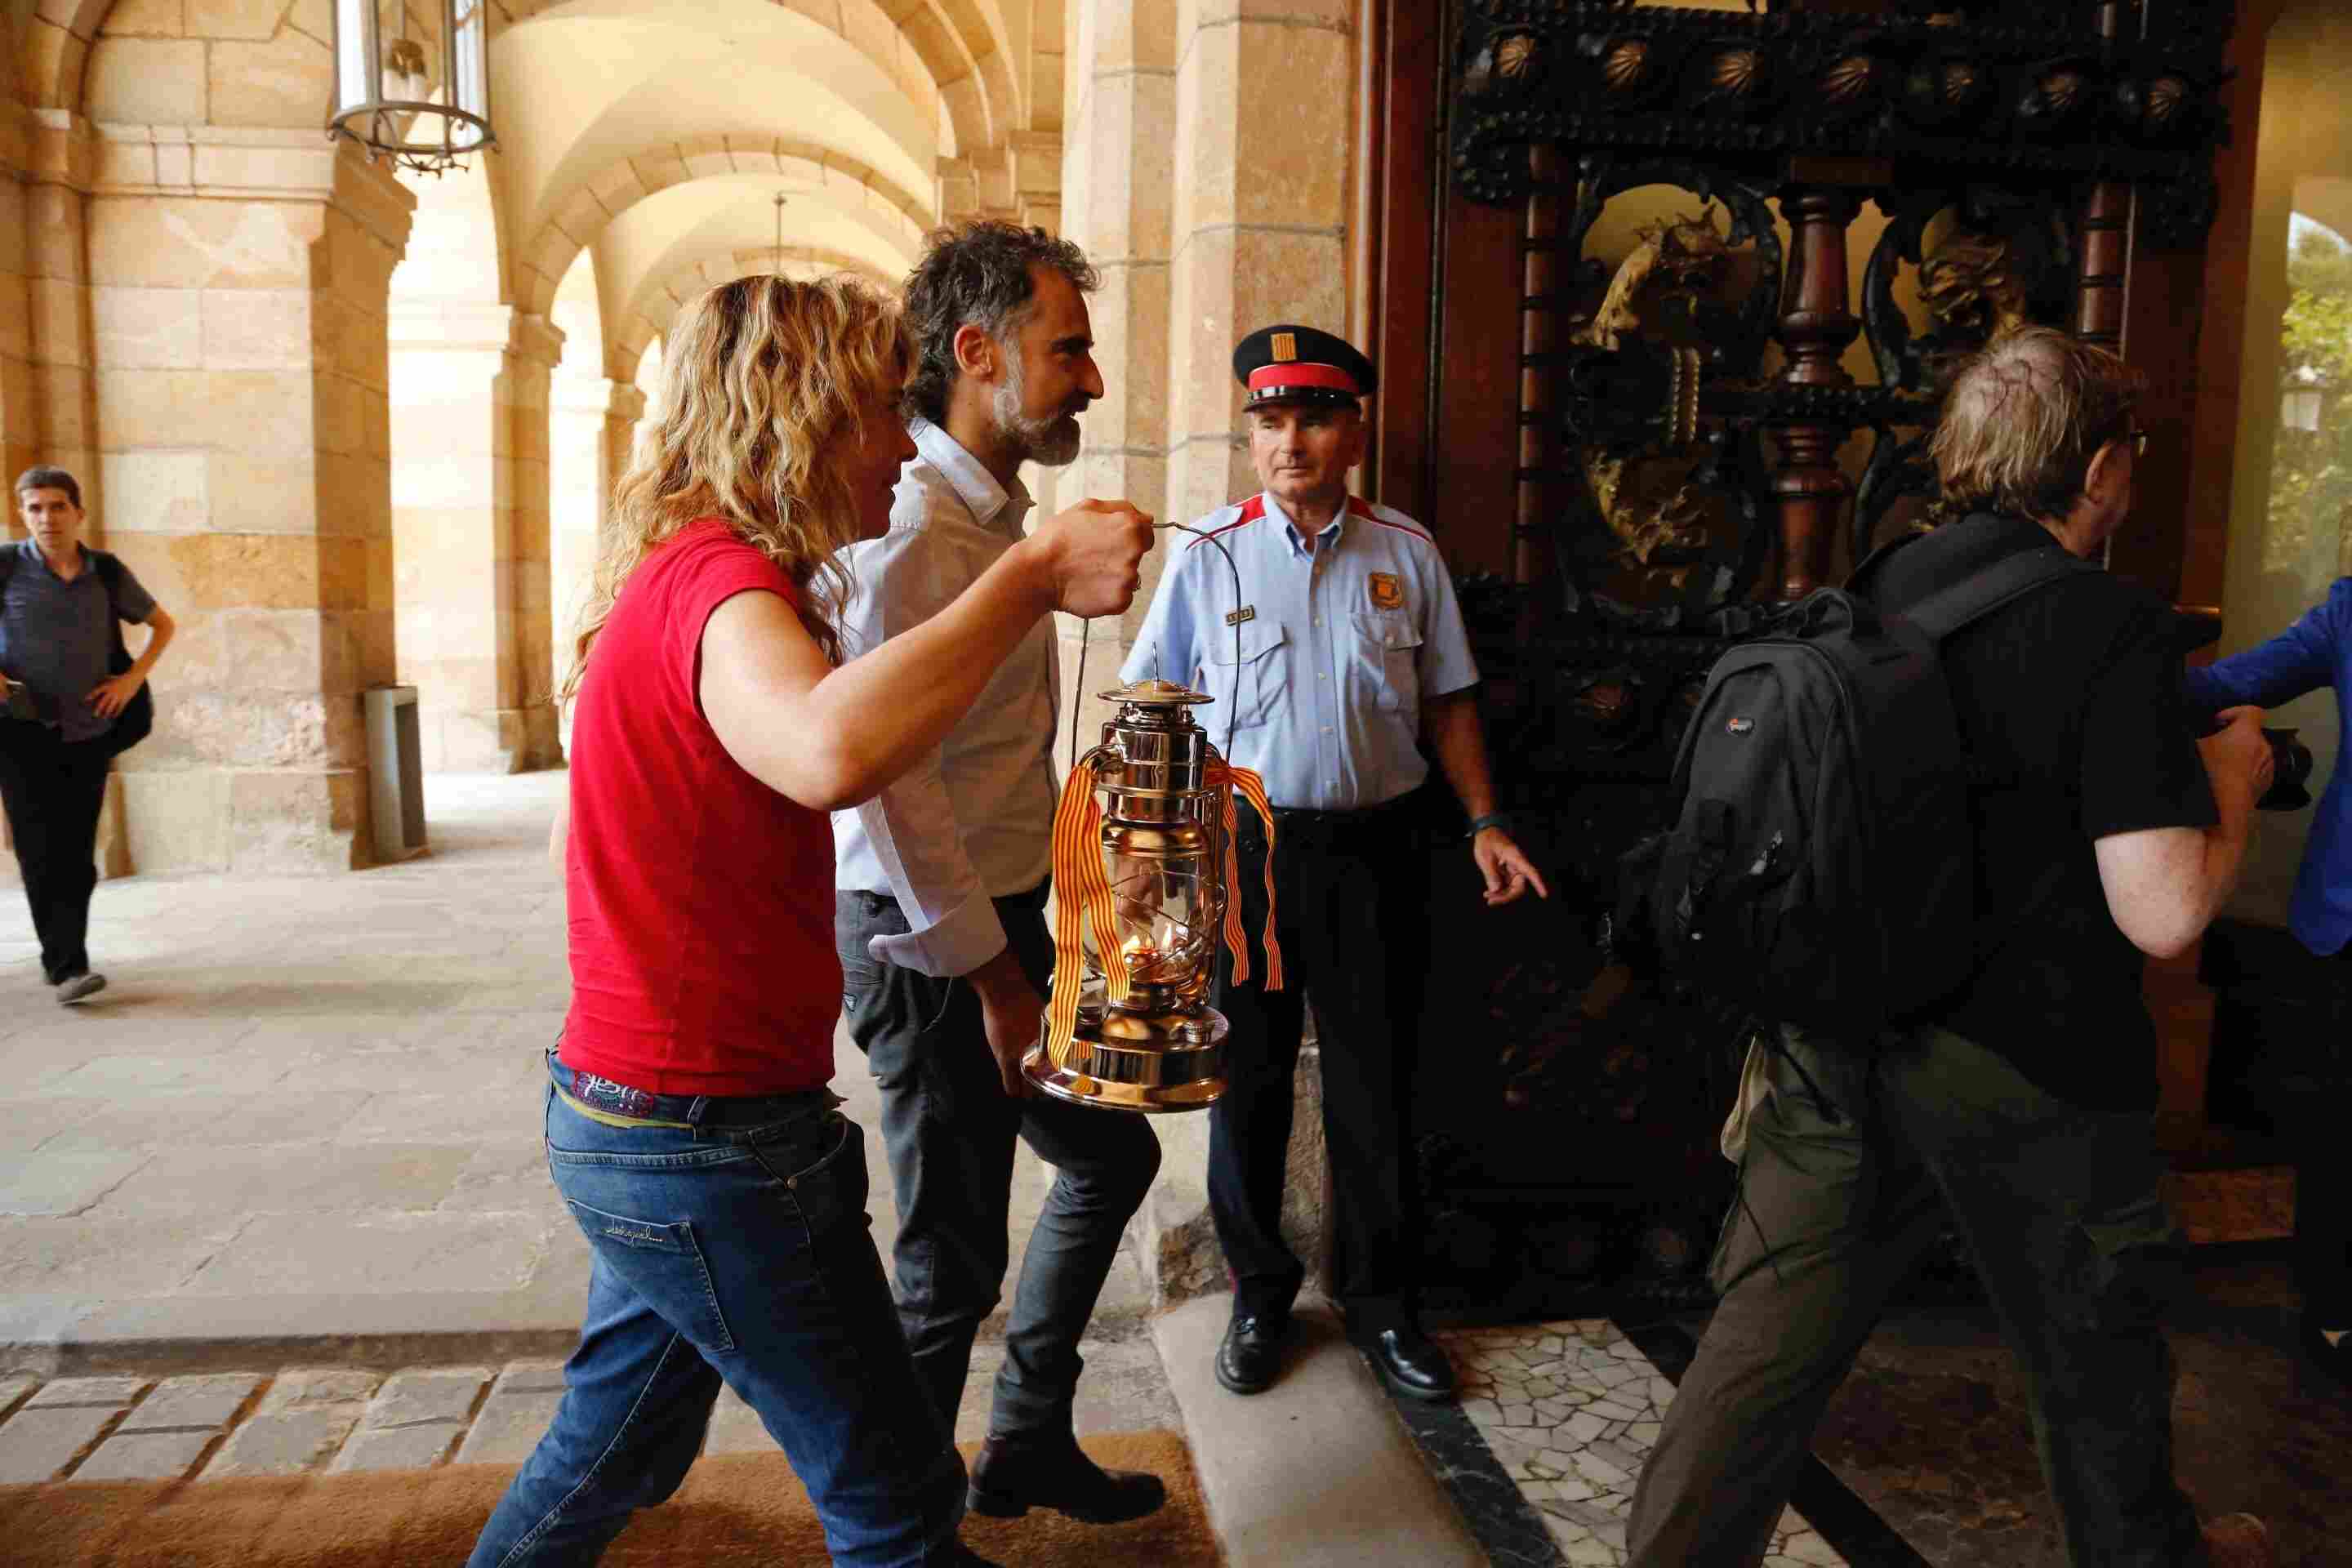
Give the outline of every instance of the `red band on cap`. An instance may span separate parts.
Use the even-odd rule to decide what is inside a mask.
[[[1329,389],[1360,397],[1360,389],[1351,376],[1339,367],[1326,364],[1294,362],[1264,365],[1250,373],[1246,385],[1254,392],[1275,386]]]

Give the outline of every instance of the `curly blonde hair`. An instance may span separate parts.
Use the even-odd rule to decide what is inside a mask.
[[[859,508],[826,454],[858,441],[870,409],[893,407],[912,360],[898,305],[868,286],[843,275],[798,283],[779,276],[753,276],[711,289],[680,318],[666,351],[664,406],[653,433],[615,489],[611,546],[599,563],[561,697],[575,696],[597,637],[629,577],[649,554],[695,521],[717,515],[782,569],[798,592],[798,616],[830,660],[842,653],[835,616],[848,581],[835,553],[859,535]]]

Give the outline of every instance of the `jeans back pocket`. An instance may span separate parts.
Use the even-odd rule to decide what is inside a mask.
[[[653,1221],[609,1212],[567,1198],[567,1205],[601,1259],[703,1352],[730,1353],[736,1346],[719,1303],[711,1274],[690,1223]]]

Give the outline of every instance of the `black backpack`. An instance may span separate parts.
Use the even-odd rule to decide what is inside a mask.
[[[1862,595],[1876,568],[1908,538],[1874,552],[1845,587],[1819,589],[1781,616],[1770,634],[1733,647],[1716,661],[1679,747],[1671,785],[1675,823],[1624,856],[1612,940],[1622,956],[1653,962],[1676,981],[1748,1009],[1760,1023],[1795,1025],[1817,1035],[1859,1041],[1958,987],[1974,962],[1976,863],[1969,769],[1937,647],[1950,634],[2053,582],[2099,568],[2060,551],[2029,550],[1935,593],[1899,616],[1881,616]]]
[[[130,669],[134,662],[122,636],[120,605],[122,565],[112,553],[84,545],[85,552],[108,596],[110,645],[109,665],[110,675],[121,675]],[[116,717],[110,730],[98,740],[108,748],[108,756],[118,756],[148,737],[152,728],[154,710],[152,683],[143,681],[140,689]],[[4,592],[16,566],[18,552],[14,544],[0,544],[0,592]]]

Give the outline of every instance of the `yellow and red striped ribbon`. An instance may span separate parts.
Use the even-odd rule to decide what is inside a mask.
[[[1066,782],[1055,816],[1051,854],[1056,897],[1055,960],[1053,988],[1046,1016],[1046,1056],[1057,1070],[1067,1070],[1076,1043],[1075,1031],[1084,970],[1082,926],[1092,926],[1110,1001],[1124,1001],[1129,990],[1129,968],[1117,930],[1116,908],[1104,863],[1100,835],[1100,809],[1095,798],[1098,753],[1090,752],[1074,768]]]
[[[1238,907],[1237,854],[1234,832],[1236,817],[1231,796],[1237,792],[1255,809],[1267,835],[1265,876],[1267,908],[1263,941],[1266,963],[1265,990],[1283,989],[1284,973],[1277,937],[1275,871],[1276,822],[1259,773],[1236,766],[1219,758],[1210,765],[1209,780],[1221,795],[1227,828],[1226,870],[1229,896],[1226,939],[1234,955],[1234,979],[1247,979],[1246,940],[1236,911]]]

